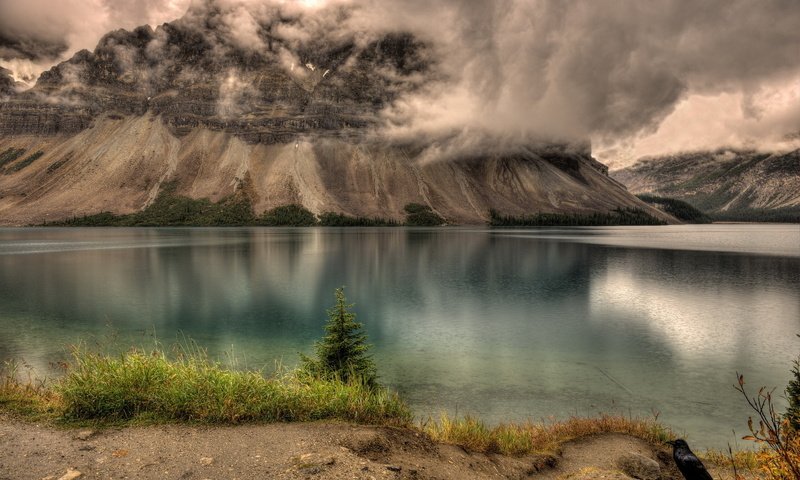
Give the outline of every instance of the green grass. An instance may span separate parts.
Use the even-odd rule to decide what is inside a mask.
[[[16,365],[6,364],[5,372],[0,378],[0,411],[11,412],[29,420],[54,422],[68,425],[131,425],[172,423],[227,424],[336,420],[359,424],[411,427],[413,419],[409,408],[397,395],[382,387],[372,387],[356,382],[347,383],[310,376],[299,370],[265,375],[260,371],[229,369],[208,358],[203,350],[193,346],[189,349],[184,348],[170,358],[163,349],[142,350],[136,349],[117,355],[94,353],[79,347],[73,349],[71,361],[64,364],[65,374],[49,383],[20,379]],[[436,421],[428,421],[418,428],[436,441],[459,445],[471,451],[512,455],[557,453],[560,445],[569,440],[604,433],[625,433],[657,445],[675,437],[670,430],[654,421],[613,416],[575,418],[547,423],[502,424],[491,428],[474,417],[451,418],[445,415]]]
[[[522,226],[602,226],[625,225],[665,225],[665,222],[650,215],[639,209],[619,208],[606,213],[575,214],[541,213],[528,216],[517,216],[503,215],[494,210],[490,210],[490,226],[509,226],[513,227]]]
[[[7,363],[0,375],[0,412],[12,413],[30,421],[53,423],[69,426],[115,426],[184,423],[215,425],[279,422],[300,422],[330,420],[361,424],[414,428],[412,415],[407,405],[395,394],[384,388],[317,378],[295,371],[266,375],[261,371],[229,369],[209,359],[201,348],[180,349],[172,358],[162,349],[143,350],[137,349],[115,355],[94,353],[82,348],[73,349],[72,360],[64,364],[64,375],[46,383],[20,375],[18,365]],[[593,417],[574,417],[562,421],[511,423],[489,426],[477,418],[467,416],[455,418],[444,415],[440,419],[419,424],[418,429],[435,441],[458,445],[470,451],[508,455],[536,454],[551,458],[558,453],[565,442],[605,433],[622,433],[658,445],[676,437],[672,431],[655,420],[608,415]]]
[[[0,407],[27,417],[41,418],[45,416],[68,423],[93,422],[103,424],[191,422],[213,424],[234,424],[246,422],[274,422],[336,420],[362,424],[405,426],[410,424],[412,418],[408,408],[397,395],[382,388],[371,388],[360,384],[313,378],[298,372],[285,372],[267,376],[259,371],[241,371],[228,369],[209,359],[200,351],[170,359],[162,350],[134,350],[115,356],[92,353],[82,349],[75,349],[64,375],[47,387],[34,388],[7,375],[0,389]]]

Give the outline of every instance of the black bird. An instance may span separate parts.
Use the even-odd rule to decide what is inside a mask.
[[[686,441],[682,439],[665,442],[673,447],[673,458],[678,468],[686,480],[713,480],[703,464],[690,449]]]

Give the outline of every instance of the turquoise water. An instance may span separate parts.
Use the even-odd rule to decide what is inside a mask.
[[[693,447],[722,447],[745,433],[748,411],[733,387],[737,371],[744,373],[749,386],[786,386],[792,361],[800,349],[800,231],[799,225],[707,225],[699,226],[520,229],[456,228],[426,229],[0,229],[0,358],[22,359],[39,372],[52,372],[51,364],[66,357],[66,345],[79,341],[100,346],[169,344],[188,336],[226,362],[232,351],[240,366],[272,368],[277,358],[291,367],[300,351],[310,353],[324,323],[336,287],[343,285],[368,333],[383,382],[400,391],[420,417],[447,412],[476,414],[490,422],[604,413],[646,416],[654,414],[690,438]]]

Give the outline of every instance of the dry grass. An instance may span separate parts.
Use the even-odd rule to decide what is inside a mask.
[[[17,414],[33,420],[56,416],[61,400],[60,396],[48,388],[46,381],[36,379],[29,368],[25,368],[25,374],[21,374],[19,363],[7,361],[0,370],[0,411],[5,411]]]
[[[711,450],[704,452],[700,455],[703,461],[725,469],[728,478],[737,480],[744,479],[771,480],[796,480],[786,459],[778,453],[764,444],[759,450],[743,450],[728,452],[716,450]],[[787,453],[790,459],[796,463],[800,462],[800,435],[791,433],[787,439]],[[739,477],[734,477],[733,471],[736,471]]]
[[[751,450],[732,450],[728,451],[714,450],[708,450],[704,452],[698,452],[698,455],[707,466],[716,466],[723,470],[721,477],[736,480],[734,472],[739,475],[738,479],[745,478],[754,479],[763,478],[757,473],[761,465],[758,452]]]
[[[562,421],[543,423],[502,424],[492,428],[487,427],[482,421],[469,416],[454,419],[444,414],[438,421],[428,422],[422,425],[422,429],[436,441],[460,445],[472,451],[499,453],[513,455],[533,453],[556,453],[562,443],[575,439],[603,433],[621,433],[633,436],[654,444],[659,444],[676,437],[672,431],[653,420],[606,415],[591,418],[575,417]]]
[[[772,449],[765,446],[756,453],[756,461],[759,467],[759,471],[765,479],[774,480],[797,480],[793,472],[800,463],[800,432],[794,431],[788,431],[784,436],[785,449],[781,452]]]

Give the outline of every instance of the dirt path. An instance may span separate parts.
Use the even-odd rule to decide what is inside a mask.
[[[618,472],[617,459],[622,455],[636,453],[659,461],[663,480],[679,479],[667,453],[634,438],[614,434],[588,438],[565,445],[561,456],[555,458],[539,456],[510,457],[469,453],[458,447],[434,443],[414,430],[356,426],[328,423],[255,425],[231,427],[157,426],[105,430],[101,431],[62,429],[28,423],[0,416],[0,479],[125,479],[486,479],[490,478],[581,479],[597,478],[620,479],[628,478]]]

